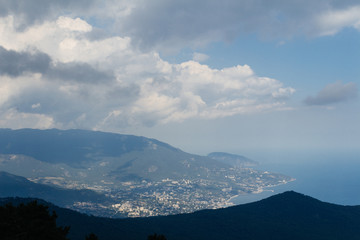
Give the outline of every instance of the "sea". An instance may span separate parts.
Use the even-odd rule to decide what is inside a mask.
[[[256,194],[241,195],[233,199],[232,202],[237,205],[257,201],[279,193],[292,190],[318,199],[322,201],[343,205],[360,205],[360,151],[271,151],[255,154],[258,162],[260,162],[258,169],[279,173],[295,178],[297,180],[276,187],[266,188],[263,192]]]

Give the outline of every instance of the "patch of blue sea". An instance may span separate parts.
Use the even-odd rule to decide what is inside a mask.
[[[356,152],[299,152],[278,152],[266,153],[263,161],[261,161],[260,169],[284,174],[295,178],[296,180],[280,186],[269,188],[265,188],[263,192],[256,194],[241,195],[231,200],[235,204],[242,204],[257,201],[266,198],[270,196],[290,190],[305,194],[323,201],[343,205],[360,205],[360,154]]]

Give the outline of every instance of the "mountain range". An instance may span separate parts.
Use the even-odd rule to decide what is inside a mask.
[[[229,201],[233,196],[260,191],[264,188],[287,183],[294,179],[283,175],[232,164],[212,157],[191,154],[157,140],[138,136],[82,130],[65,130],[51,129],[47,130],[25,129],[14,130],[8,129],[0,129],[0,168],[3,177],[7,179],[2,186],[8,196],[39,197],[51,202],[60,190],[66,193],[56,199],[58,205],[78,210],[90,214],[111,217],[128,217],[151,216],[191,212],[202,209],[211,209],[231,205]],[[236,161],[244,160],[244,164],[251,161],[239,156]],[[45,194],[50,191],[55,194]]]
[[[207,157],[211,158],[220,162],[222,162],[231,165],[235,167],[253,167],[259,165],[259,163],[255,161],[244,156],[233,154],[222,152],[213,152],[209,154],[208,153]]]
[[[168,240],[209,240],[222,239],[233,240],[237,239],[246,240],[275,239],[280,240],[306,240],[351,240],[360,239],[360,206],[344,206],[327,203],[299,193],[289,191],[257,202],[219,209],[198,211],[193,213],[167,216],[142,218],[113,219],[90,216],[67,209],[60,208],[50,204],[50,210],[55,210],[58,216],[58,224],[64,226],[71,226],[69,236],[71,240],[82,240],[87,233],[94,232],[102,240],[114,240],[121,239],[134,240],[145,239],[150,234],[156,233],[165,235]],[[11,202],[15,204],[31,201],[33,199],[13,198],[0,199],[0,204]],[[39,200],[43,204],[49,204]]]

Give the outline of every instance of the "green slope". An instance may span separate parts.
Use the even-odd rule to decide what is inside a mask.
[[[87,189],[77,190],[66,189],[40,184],[34,183],[30,181],[23,177],[14,175],[6,172],[0,171],[0,197],[21,197],[40,198],[58,205],[64,207],[72,207],[74,203],[79,202],[91,204],[95,205],[98,204],[106,204],[112,201],[104,195]]]
[[[10,129],[0,129],[0,153],[5,154],[20,154],[29,156],[44,162],[57,163],[64,163],[79,167],[83,161],[95,160],[99,157],[103,156],[116,157],[129,152],[136,151],[141,151],[148,147],[153,143],[175,150],[176,149],[169,145],[156,140],[138,136],[118,134],[84,130],[65,130],[51,129],[47,130],[27,129],[12,130]]]

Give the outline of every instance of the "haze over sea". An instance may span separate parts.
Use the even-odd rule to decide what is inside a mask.
[[[258,194],[253,194],[246,196],[240,196],[233,200],[234,204],[239,204],[251,202],[259,200],[275,194],[289,190],[293,190],[313,197],[323,201],[344,205],[360,205],[360,153],[355,151],[344,152],[336,151],[275,151],[271,152],[256,153],[257,159],[260,163],[259,168],[270,171],[281,173],[295,178],[296,180],[287,184],[275,187]]]

